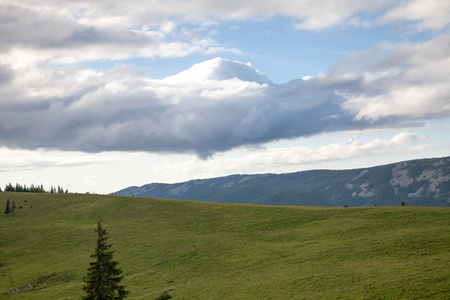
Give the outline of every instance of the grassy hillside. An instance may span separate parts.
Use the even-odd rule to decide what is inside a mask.
[[[85,274],[96,242],[95,224],[101,219],[115,251],[115,258],[124,272],[124,284],[131,292],[130,299],[153,299],[167,291],[176,299],[302,299],[335,298],[397,299],[404,298],[448,298],[450,294],[450,208],[404,207],[333,208],[258,206],[113,196],[70,194],[35,194],[2,192],[0,196],[0,209],[4,210],[7,198],[15,201],[17,208],[13,215],[0,217],[0,299],[79,299],[82,294],[82,278]],[[29,282],[33,288],[16,295],[9,294],[10,288],[19,287],[25,288]]]

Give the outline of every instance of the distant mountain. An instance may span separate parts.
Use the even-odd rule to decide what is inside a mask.
[[[450,206],[450,157],[414,160],[362,169],[342,170],[317,170],[283,174],[235,175],[223,177],[190,181],[173,184],[152,183],[140,187],[134,186],[120,190],[112,194],[173,199],[185,199],[217,202],[277,205],[324,206],[374,206],[396,206],[401,205],[402,201],[407,205],[416,206]]]

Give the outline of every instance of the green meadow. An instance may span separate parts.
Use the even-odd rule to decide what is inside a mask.
[[[96,242],[96,228],[98,219],[108,232],[108,242],[113,244],[114,258],[124,272],[123,284],[130,293],[129,299],[154,299],[166,292],[176,299],[448,299],[450,295],[450,208],[407,207],[326,208],[322,207],[272,206],[245,205],[84,194],[42,194],[1,192],[0,199],[2,213],[0,220],[0,299],[79,299],[83,293],[82,285]],[[15,213],[6,216],[3,212],[8,198],[16,204]],[[12,288],[18,288],[19,293],[13,294]]]

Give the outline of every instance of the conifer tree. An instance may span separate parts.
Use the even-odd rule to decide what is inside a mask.
[[[14,192],[14,188],[12,184],[10,183],[5,186],[5,191]]]
[[[10,201],[8,197],[6,204],[5,212],[3,212],[7,215],[12,212],[11,211]]]
[[[112,245],[106,243],[107,237],[107,231],[101,227],[101,223],[100,220],[96,231],[98,235],[97,245],[95,251],[91,256],[95,261],[90,263],[87,276],[84,278],[85,284],[83,288],[86,293],[81,299],[88,300],[124,299],[128,293],[120,283],[123,278],[121,275],[122,271],[118,267],[117,269],[118,262],[113,261],[113,253],[110,249]]]

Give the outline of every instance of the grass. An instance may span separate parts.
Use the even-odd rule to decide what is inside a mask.
[[[0,299],[79,299],[82,294],[83,279],[96,243],[95,227],[99,219],[108,233],[109,241],[125,277],[123,283],[130,292],[130,299],[154,299],[167,292],[175,299],[420,299],[426,298],[447,299],[450,295],[450,208],[404,207],[333,208],[259,206],[97,195],[73,194],[35,194],[2,192],[0,196],[1,210],[5,207],[7,198],[15,201],[17,208],[12,215],[0,217]],[[20,288],[20,294],[11,294],[11,288]]]

